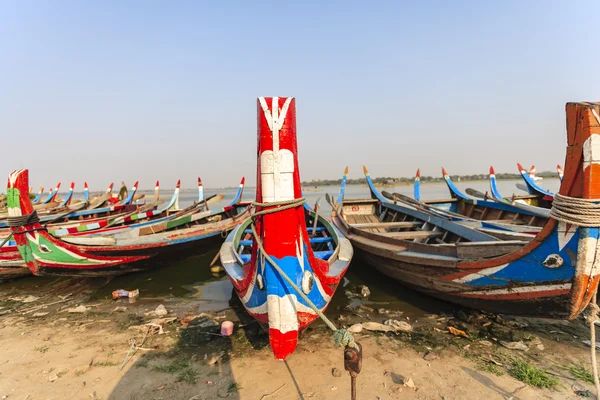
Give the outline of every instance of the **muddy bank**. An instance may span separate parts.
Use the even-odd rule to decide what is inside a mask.
[[[135,302],[111,299],[109,293],[114,287],[114,280],[55,279],[16,283],[0,287],[0,395],[10,399],[327,399],[349,398],[349,378],[343,368],[342,351],[333,345],[330,333],[322,322],[315,323],[302,333],[297,351],[285,362],[274,361],[263,329],[246,315],[225,281],[215,277],[207,282],[188,285],[183,297],[174,286],[164,291],[144,287]],[[370,288],[367,298],[363,287],[373,276],[350,275],[345,287],[340,287],[327,313],[339,327],[353,327],[355,337],[364,347],[363,370],[358,379],[359,399],[575,399],[591,395],[592,385],[588,382],[589,350],[582,342],[589,334],[582,320],[571,322],[488,315],[431,302],[424,311],[418,305],[407,306],[385,288]],[[231,337],[219,337],[220,323],[225,320],[234,321],[235,329]],[[127,277],[152,286],[155,277]]]

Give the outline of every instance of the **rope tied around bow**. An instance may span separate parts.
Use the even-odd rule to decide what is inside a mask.
[[[550,212],[550,216],[556,220],[565,223],[577,226],[586,227],[596,227],[600,226],[600,199],[587,199],[570,197],[556,193],[554,198]]]
[[[32,213],[20,216],[9,216],[7,221],[10,228],[15,228],[11,230],[11,233],[6,237],[0,245],[0,248],[4,246],[13,236],[17,228],[36,223],[40,222],[39,216],[35,210]]]

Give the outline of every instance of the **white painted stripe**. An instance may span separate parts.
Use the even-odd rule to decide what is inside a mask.
[[[593,134],[583,143],[583,159],[584,157],[583,166],[584,170],[588,168],[591,164],[600,164],[600,134]]]
[[[561,252],[564,248],[570,241],[573,237],[577,231],[578,227],[573,225],[572,224],[567,231],[566,223],[560,221],[557,230],[557,234],[559,250]]]
[[[484,277],[486,277],[504,269],[510,264],[507,263],[502,265],[495,267],[488,268],[465,276],[461,278],[453,280],[454,282],[465,283]]]
[[[589,228],[580,228],[582,231],[579,238],[577,253],[576,277],[588,276],[593,277],[597,276],[600,272],[600,245],[599,247],[597,238],[590,237],[586,237],[583,231]]]
[[[269,328],[277,329],[282,333],[298,330],[299,326],[297,314],[296,296],[292,294],[288,294],[281,297],[274,295],[267,295],[267,304]]]
[[[461,293],[464,294],[470,294],[493,295],[509,294],[520,293],[528,293],[545,291],[562,290],[570,289],[572,285],[571,283],[564,283],[566,284],[549,285],[545,285],[531,286],[510,288],[504,289],[488,290],[474,291]]]

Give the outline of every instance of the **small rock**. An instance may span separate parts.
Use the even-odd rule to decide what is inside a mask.
[[[41,317],[45,316],[49,314],[49,312],[38,312],[31,315],[34,317]]]
[[[67,309],[67,312],[70,313],[84,313],[90,310],[86,307],[82,305],[80,305],[80,306],[72,308]]]
[[[540,344],[536,345],[536,348],[541,351],[544,351],[545,349],[544,345],[543,344]]]
[[[369,289],[366,285],[362,285],[361,288],[361,295],[362,297],[366,297],[370,296],[371,293]]]
[[[332,376],[337,377],[338,377],[338,378],[342,376],[342,372],[337,368],[333,368],[332,371]]]
[[[57,380],[58,378],[57,374],[53,374],[48,377],[49,382],[53,382]]]
[[[590,397],[591,395],[590,391],[581,385],[574,383],[571,388],[576,395],[582,397]]]
[[[168,315],[168,312],[164,306],[162,304],[158,306],[157,307],[154,312],[158,317],[164,317]]]
[[[127,308],[123,306],[118,306],[112,311],[115,312],[126,312],[127,310]]]
[[[348,331],[352,333],[360,333],[363,329],[363,325],[359,323],[357,323],[348,328]]]
[[[337,387],[333,386],[335,387],[331,387],[331,391],[333,391],[337,390]]]
[[[489,341],[485,340],[482,340],[478,342],[480,344],[484,346],[488,346],[489,347],[494,345]]]
[[[405,378],[403,385],[414,390],[416,390],[416,386],[413,381],[412,378],[407,378],[406,380]]]
[[[429,361],[435,360],[439,358],[440,357],[436,354],[430,351],[428,351],[424,354],[423,358],[424,360]]]
[[[529,349],[527,345],[525,345],[522,341],[514,342],[506,342],[501,340],[499,343],[504,347],[505,347],[509,349],[523,351],[528,351]]]

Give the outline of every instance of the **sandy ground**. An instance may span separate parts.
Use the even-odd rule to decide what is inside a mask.
[[[21,400],[54,399],[261,399],[350,399],[350,379],[343,366],[342,350],[333,345],[330,334],[320,322],[302,334],[297,351],[286,362],[274,361],[265,335],[257,324],[247,319],[237,306],[208,315],[180,303],[163,320],[152,314],[157,304],[151,302],[123,303],[110,300],[89,301],[84,294],[75,294],[66,298],[50,293],[39,293],[36,301],[11,300],[0,304],[0,396],[0,398]],[[354,336],[364,347],[363,369],[357,380],[358,399],[579,399],[573,388],[593,390],[593,386],[573,376],[565,367],[572,364],[589,366],[589,348],[581,343],[587,333],[582,321],[571,322],[505,318],[460,311],[455,315],[428,315],[416,321],[395,317],[413,325],[413,331],[399,334],[362,331]],[[554,389],[541,389],[530,386],[510,376],[508,371],[515,360],[522,360],[548,371],[559,383]],[[364,306],[360,308],[347,307],[334,319],[338,325],[347,325],[367,321],[381,322],[390,317]],[[225,318],[236,323],[235,334],[227,338],[216,335],[219,325]],[[528,351],[512,350],[499,345],[500,340],[523,342]],[[456,336],[448,332],[448,326],[463,330],[467,337]],[[152,320],[163,328],[164,334],[155,333],[160,328],[144,325]],[[83,304],[85,312],[68,312]],[[334,367],[342,373],[338,378],[332,374]],[[129,360],[121,367],[130,349]],[[12,294],[4,292],[4,300]]]

